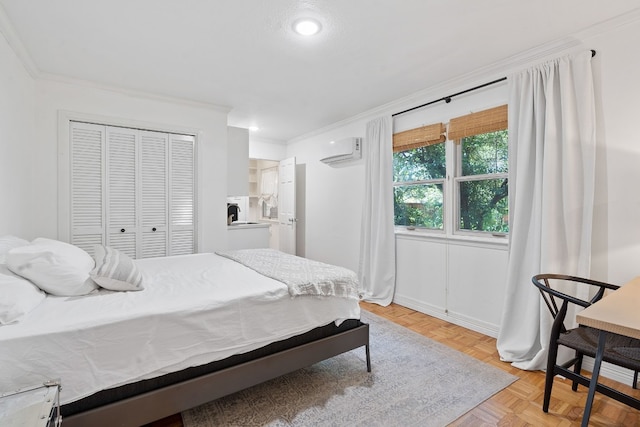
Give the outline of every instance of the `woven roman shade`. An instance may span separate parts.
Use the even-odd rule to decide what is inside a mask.
[[[447,139],[444,135],[445,127],[443,123],[437,123],[397,133],[393,135],[393,151],[396,152],[403,151],[443,142]]]
[[[465,137],[501,130],[507,129],[508,125],[508,118],[507,105],[501,106],[459,117],[450,120],[448,131],[448,140],[459,140]]]

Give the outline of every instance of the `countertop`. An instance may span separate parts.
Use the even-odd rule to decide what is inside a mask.
[[[268,223],[262,223],[246,222],[240,221],[238,222],[234,222],[230,225],[227,226],[228,230],[248,229],[249,228],[267,228],[272,224]]]

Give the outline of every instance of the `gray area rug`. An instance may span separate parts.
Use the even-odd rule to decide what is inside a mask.
[[[182,413],[184,427],[257,426],[445,426],[516,380],[516,377],[366,311],[362,311],[362,320],[370,325],[370,341],[372,372],[367,374],[364,348],[357,349]]]

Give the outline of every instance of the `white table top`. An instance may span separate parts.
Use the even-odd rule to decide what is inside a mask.
[[[640,277],[636,277],[618,289],[608,294],[599,301],[577,314],[576,319],[579,324],[635,338],[640,339]]]
[[[7,393],[0,395],[0,426],[7,427],[44,427],[48,425],[52,409],[57,403],[58,392],[59,390],[57,385],[43,386],[28,390],[20,391],[13,393]],[[54,425],[58,425],[59,419],[54,421]]]

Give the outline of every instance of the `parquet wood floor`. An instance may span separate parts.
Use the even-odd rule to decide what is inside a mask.
[[[587,390],[581,386],[576,393],[572,391],[570,382],[559,378],[555,378],[549,413],[545,414],[541,408],[541,404],[544,390],[544,373],[540,371],[523,371],[499,360],[495,339],[396,304],[385,307],[367,303],[361,303],[362,308],[406,327],[421,334],[519,377],[518,381],[496,394],[451,424],[456,427],[482,427],[486,426],[521,427],[527,426],[544,427],[562,427],[579,425],[583,413]],[[596,394],[590,421],[590,425],[595,427],[632,426],[640,426],[640,412],[600,394]],[[145,427],[184,427],[178,414],[150,424]],[[633,390],[631,386],[604,379],[603,383],[640,398],[640,390]]]

